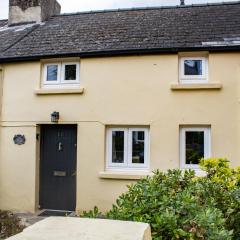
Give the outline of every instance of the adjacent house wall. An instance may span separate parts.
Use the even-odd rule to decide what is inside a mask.
[[[38,125],[50,122],[50,114],[54,111],[60,111],[60,123],[73,123],[78,124],[77,175],[77,210],[87,210],[97,205],[103,212],[109,208],[119,194],[126,190],[126,185],[133,182],[133,180],[114,178],[116,179],[106,179],[100,178],[99,173],[105,170],[105,135],[106,127],[110,125],[123,126],[150,126],[150,160],[151,170],[158,169],[165,171],[170,168],[179,168],[179,125],[211,125],[212,143],[212,157],[226,157],[230,160],[232,166],[240,166],[239,137],[240,55],[239,53],[218,53],[209,55],[209,76],[210,82],[220,82],[223,86],[223,90],[200,90],[172,91],[170,85],[178,80],[178,55],[163,55],[82,59],[80,71],[81,82],[86,91],[81,95],[50,95],[38,96],[33,91],[39,87],[41,68],[41,62],[31,62],[6,64],[5,68],[2,121],[3,125],[1,136],[2,140],[0,147],[0,209],[10,209],[34,211],[38,204],[38,144],[36,134],[39,129]],[[26,144],[21,146],[14,145],[12,139],[15,134],[24,134],[26,138]]]

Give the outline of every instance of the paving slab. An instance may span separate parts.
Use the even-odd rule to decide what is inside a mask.
[[[16,212],[13,214],[21,220],[21,224],[26,227],[28,227],[46,218],[47,217],[42,217],[38,216],[38,213],[33,214],[35,213],[21,212]]]
[[[49,217],[27,228],[21,233],[10,238],[8,240],[64,240],[128,240],[151,240],[151,233],[150,226],[145,223],[140,223],[124,221],[119,221],[100,219],[91,219],[71,217]]]

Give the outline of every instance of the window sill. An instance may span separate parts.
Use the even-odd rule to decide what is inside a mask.
[[[106,171],[104,172],[100,172],[99,174],[99,178],[106,179],[114,179],[131,180],[139,180],[147,176],[151,176],[154,174],[150,172],[115,172]]]
[[[198,84],[200,83],[192,84],[186,84],[178,83],[174,83],[172,84],[171,85],[171,89],[175,91],[176,90],[218,90],[222,89],[222,84],[220,83],[204,83]]]
[[[84,92],[84,88],[77,88],[75,89],[36,89],[35,92],[36,95],[50,95],[67,94],[83,94]]]

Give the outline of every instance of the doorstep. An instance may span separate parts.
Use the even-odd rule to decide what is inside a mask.
[[[65,240],[110,240],[116,239],[121,240],[151,240],[151,232],[150,227],[147,223],[142,223],[122,221],[107,220],[99,219],[94,219],[66,217],[49,217],[44,220],[37,223],[27,228],[21,233],[10,238],[8,240]]]

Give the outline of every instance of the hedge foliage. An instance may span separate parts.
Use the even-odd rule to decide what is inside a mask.
[[[11,213],[7,211],[1,211],[0,209],[0,239],[4,239],[14,235],[22,231],[24,227],[21,223],[19,219]]]
[[[128,187],[128,191],[120,196],[105,217],[111,219],[146,222],[151,225],[153,240],[169,240],[173,239],[200,240],[223,240],[240,239],[240,169],[230,169],[227,159],[209,159],[202,160],[200,166],[208,174],[204,177],[196,177],[194,170],[188,170],[184,171],[178,170],[169,170],[166,174],[157,170],[152,177],[147,177]],[[82,216],[89,217],[98,217],[102,215],[97,208],[89,212],[85,212]]]

